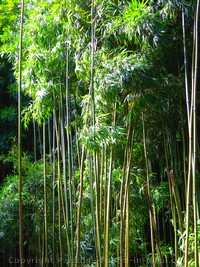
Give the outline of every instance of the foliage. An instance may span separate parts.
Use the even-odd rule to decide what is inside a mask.
[[[189,63],[192,57],[192,45],[191,32],[194,17],[193,13],[195,4],[188,1],[120,1],[100,0],[93,2],[60,0],[46,1],[31,0],[26,2],[23,35],[22,92],[23,104],[22,119],[26,132],[23,128],[23,160],[22,164],[23,178],[24,244],[31,257],[41,258],[45,248],[51,257],[67,257],[72,267],[76,256],[82,264],[86,262],[92,266],[102,258],[103,267],[105,255],[109,257],[109,266],[116,266],[124,260],[119,247],[123,245],[122,254],[128,250],[129,259],[156,260],[160,257],[159,250],[165,259],[183,258],[183,252],[176,256],[176,246],[181,247],[182,242],[174,243],[177,239],[176,233],[180,232],[178,218],[177,194],[180,199],[181,215],[185,208],[186,175],[188,162],[188,134],[185,104],[184,77],[181,16],[185,13]],[[4,178],[0,191],[1,251],[6,250],[13,254],[18,244],[18,203],[17,186],[18,152],[15,138],[17,130],[16,120],[18,65],[19,23],[20,5],[14,0],[3,0],[0,4],[0,43],[1,47],[0,70],[0,148],[3,152],[0,158],[1,166],[10,166],[10,170],[2,174]],[[47,194],[47,233],[48,238],[44,239],[45,193]],[[152,213],[155,221],[153,242],[156,249],[155,255],[151,244]],[[190,228],[190,246],[191,260],[194,251],[193,229]],[[42,136],[41,124],[48,127],[48,136]],[[174,171],[176,189],[169,175],[170,169]],[[80,252],[75,244],[80,232]],[[109,235],[107,252],[104,241]],[[145,138],[144,138],[142,118],[145,122]],[[48,180],[44,186],[44,177]],[[156,229],[161,232],[156,235]],[[128,191],[131,199],[127,198]],[[80,221],[76,220],[80,214]],[[182,234],[182,241],[186,237]],[[189,67],[189,76],[192,68]]]

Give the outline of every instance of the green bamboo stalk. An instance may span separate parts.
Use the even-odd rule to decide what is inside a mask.
[[[52,136],[51,129],[52,131],[51,126],[51,121],[49,117],[48,120],[48,125],[47,123],[48,131],[48,155],[50,164],[52,167]]]
[[[163,260],[162,254],[160,248],[160,246],[158,238],[157,227],[155,217],[155,210],[153,210],[153,203],[151,198],[150,187],[150,183],[149,166],[147,152],[146,136],[145,127],[144,113],[142,111],[142,115],[143,133],[143,137],[144,153],[146,169],[146,175],[147,179],[146,184],[146,192],[149,209],[150,223],[151,235],[152,253],[153,267],[156,266],[155,263],[154,238],[156,243],[156,247],[160,260],[160,266],[163,266],[164,261]]]
[[[172,194],[174,197],[175,202],[176,206],[177,214],[178,216],[179,228],[182,234],[183,232],[183,222],[182,211],[181,206],[179,193],[175,182],[174,173],[172,169],[169,174],[170,176],[171,186],[172,190]]]
[[[130,186],[130,182],[129,180],[131,179],[128,179],[127,189],[126,204],[126,222],[125,239],[125,267],[129,267],[130,265],[129,248],[129,238],[130,228],[129,230],[130,226],[130,189],[129,184]]]
[[[186,206],[186,229],[185,248],[185,267],[188,267],[188,263],[189,259],[188,260],[189,246],[189,235],[190,217],[190,209],[191,193],[191,189],[192,171],[192,121],[193,113],[191,108],[190,116],[189,125],[189,142],[188,165],[188,172],[187,183],[187,187]],[[191,107],[192,107],[193,103],[192,104],[193,98],[193,91],[192,89],[191,102]],[[192,85],[193,83],[193,78],[192,80]],[[193,74],[193,69],[192,72]],[[193,88],[193,85],[192,86]]]
[[[185,134],[184,127],[183,116],[182,105],[181,107],[181,111],[180,109],[181,117],[181,126],[182,140],[183,154],[182,159],[183,157],[183,166],[184,176],[185,192],[186,193],[187,183],[187,172],[186,157],[186,147]],[[185,194],[185,200],[187,196],[187,194]]]
[[[148,160],[147,156],[146,139],[145,127],[144,120],[144,115],[142,112],[143,133],[143,137],[144,153],[146,168],[146,174],[147,180],[146,184],[147,188],[147,195],[150,196],[150,184],[149,173]],[[152,259],[152,266],[155,267],[155,249],[154,238],[155,240],[153,225],[153,218],[152,214],[151,209],[149,209],[150,225],[151,241]],[[150,203],[149,206],[151,205]]]
[[[175,213],[176,207],[174,201],[172,203],[173,222],[174,232],[174,243],[175,259],[175,263],[177,263],[178,259],[178,239],[177,230],[178,232],[177,225],[177,216],[176,211]]]
[[[52,169],[53,167],[52,174],[52,200],[53,204],[52,211],[52,245],[52,262],[55,262],[55,189],[56,171],[56,165],[55,152],[55,148],[56,130],[56,124],[57,124],[55,120],[55,106],[54,104],[53,121],[53,148],[52,146],[53,152],[53,160]]]
[[[96,206],[96,236],[97,254],[97,266],[101,267],[102,265],[101,247],[101,233],[100,216],[100,190],[99,173],[99,162],[97,158],[97,154],[95,151],[94,156],[94,166],[95,182],[95,186],[96,192],[95,196],[96,196],[95,202]]]
[[[124,155],[124,160],[123,164],[121,180],[120,195],[120,253],[119,251],[120,257],[120,267],[123,267],[124,257],[123,258],[124,244],[124,221],[123,206],[123,202],[125,182],[125,177],[127,161],[128,146],[130,142],[131,136],[131,123],[129,123],[128,126],[128,131],[126,145]]]
[[[44,184],[44,218],[44,240],[45,258],[45,264],[47,267],[48,263],[48,233],[47,216],[47,182],[46,165],[46,131],[45,126],[46,128],[44,121],[43,124],[43,166]]]
[[[83,189],[83,178],[84,164],[85,152],[85,148],[86,147],[82,146],[81,167],[80,165],[80,179],[79,192],[79,196],[77,212],[77,216],[76,233],[76,252],[75,267],[78,267],[79,265],[79,261],[80,247],[80,243],[81,225],[81,211],[82,207]]]
[[[108,181],[107,176],[108,176],[107,172],[108,166],[108,155],[107,157],[108,151],[106,144],[105,147],[105,157],[104,155],[105,159],[104,175],[104,179],[103,196],[103,210],[104,216],[103,214],[104,220],[104,234],[105,232],[106,222],[107,206],[107,193]],[[104,251],[103,257],[105,260],[105,248]],[[104,239],[104,249],[105,247],[105,237]]]
[[[18,185],[19,205],[19,251],[20,267],[24,267],[24,263],[23,256],[24,258],[23,245],[23,209],[22,204],[23,206],[22,199],[22,144],[21,146],[22,139],[21,118],[21,94],[22,74],[22,51],[23,31],[24,10],[24,0],[22,0],[21,3],[21,11],[20,28],[20,32],[19,53],[19,70],[18,91]]]
[[[44,228],[42,231],[42,237],[41,235],[42,243],[42,250],[41,253],[42,251],[41,256],[41,266],[44,267],[45,267],[45,237]]]
[[[127,162],[126,179],[124,197],[123,211],[123,215],[122,215],[126,222],[125,235],[125,267],[128,267],[130,263],[129,260],[129,224],[130,226],[129,217],[129,201],[130,199],[129,194],[130,188],[129,190],[130,180],[130,175],[132,160],[132,153],[135,135],[135,124],[131,132],[130,141],[128,144]],[[129,124],[132,124],[132,121],[130,121]]]
[[[59,247],[59,261],[60,267],[64,266],[63,265],[63,256],[62,239],[62,228],[61,223],[62,225],[61,218],[61,210],[62,206],[61,199],[61,188],[62,184],[61,179],[61,163],[60,146],[60,118],[61,114],[60,113],[60,107],[59,109],[59,114],[57,130],[57,152],[58,164],[58,168],[57,172],[58,178],[57,184],[58,188],[58,229]]]
[[[91,7],[91,72],[90,89],[90,93],[92,100],[92,104],[91,108],[92,112],[92,119],[93,123],[91,124],[95,125],[95,107],[94,90],[94,64],[95,46],[95,26],[94,15],[95,9],[94,4],[94,0],[92,0]]]
[[[186,40],[185,25],[185,16],[184,9],[182,6],[182,23],[183,39],[184,56],[184,62],[185,78],[185,91],[186,99],[187,115],[188,123],[188,127],[189,129],[189,124],[190,110],[190,106],[189,101],[190,103],[189,97],[189,93],[188,76],[188,69],[187,52]]]
[[[177,262],[177,230],[176,217],[175,206],[173,197],[172,193],[172,189],[169,172],[169,163],[168,158],[167,143],[166,136],[168,136],[167,130],[164,124],[163,118],[162,120],[163,137],[164,143],[164,151],[166,166],[167,178],[168,176],[169,192],[170,199],[171,211],[170,218],[172,218],[173,225],[174,235],[175,258],[175,262]],[[170,226],[170,233],[172,232]],[[172,239],[172,234],[171,236],[171,241]]]
[[[194,222],[194,226],[195,246],[195,267],[199,267],[198,250],[198,227],[197,222],[198,224],[197,209],[198,205],[197,190],[196,168],[197,156],[196,145],[197,147],[197,140],[196,111],[197,87],[197,83],[198,63],[198,29],[199,9],[199,0],[197,2],[195,21],[195,51],[194,74],[193,103],[193,161],[192,165],[193,185],[193,204]]]
[[[110,212],[111,202],[111,198],[112,190],[111,192],[112,181],[112,177],[113,159],[113,149],[111,144],[110,151],[110,159],[109,168],[108,181],[107,196],[107,200],[106,217],[105,234],[105,236],[104,241],[105,239],[104,248],[105,251],[104,256],[104,266],[107,267],[109,266],[109,237],[110,219]]]
[[[39,127],[37,127],[38,133],[39,147],[40,154],[40,158],[42,158],[43,157],[42,146],[41,130],[41,126],[40,125],[36,125]]]
[[[73,153],[72,149],[71,130],[70,108],[70,97],[69,78],[69,40],[67,40],[66,47],[66,126],[67,146],[67,150],[68,156],[67,154],[68,163],[68,167],[69,187],[69,199],[70,219],[70,227],[71,231],[70,232],[71,236],[70,239],[71,239],[70,266],[74,267],[74,242],[73,223],[73,209],[72,192],[72,188],[73,172],[72,168],[73,162],[72,157]]]
[[[101,152],[101,166],[100,181],[100,187],[99,185],[100,189],[99,188],[100,192],[100,206],[99,204],[100,208],[99,206],[100,210],[100,221],[102,221],[103,211],[102,213],[103,205],[103,185],[104,169],[104,162],[105,158],[104,155],[105,153],[104,144]]]
[[[93,161],[94,167],[95,187],[95,196],[96,216],[96,243],[97,249],[96,247],[97,253],[97,266],[101,267],[102,265],[101,241],[101,236],[100,215],[100,199],[99,170],[99,161],[97,160],[98,156],[96,152],[94,152],[94,156]],[[90,83],[90,93],[92,101],[91,105],[92,117],[91,119],[92,121],[93,130],[95,130],[95,119],[96,121],[95,114],[95,108],[94,87],[94,60],[96,47],[95,38],[95,7],[94,0],[92,0],[91,7],[91,71],[90,78],[91,76]]]
[[[63,99],[62,92],[60,89],[60,112],[61,110],[60,119],[60,124],[61,130],[60,128],[61,136],[61,141],[62,161],[63,174],[64,194],[64,200],[62,201],[63,211],[64,220],[64,224],[66,228],[67,246],[67,251],[68,261],[71,265],[73,263],[72,256],[73,244],[71,247],[71,237],[69,243],[69,210],[68,205],[69,207],[68,198],[67,179],[67,172],[66,153],[65,137],[64,124],[64,120],[63,115],[64,111],[63,106]],[[61,184],[61,197],[63,197],[63,189]]]
[[[61,136],[61,150],[62,158],[63,176],[64,191],[65,205],[65,211],[67,222],[66,221],[67,225],[68,226],[69,218],[68,204],[67,183],[67,173],[66,156],[66,147],[65,140],[64,123],[64,118],[63,112],[64,114],[63,103],[63,98],[61,85],[60,86],[60,124],[61,130],[60,128]],[[67,230],[65,231],[68,231],[68,227],[67,226]],[[59,83],[61,84],[61,82]]]
[[[106,211],[106,218],[105,225],[104,249],[104,266],[107,267],[109,266],[109,238],[110,220],[111,201],[112,193],[112,179],[113,161],[113,148],[111,143],[110,150],[110,154],[109,169],[108,178],[107,191],[107,195],[106,202],[107,200]],[[117,125],[116,124],[116,114],[117,102],[116,100],[114,105],[113,120],[113,126]]]
[[[65,204],[66,204],[64,199],[63,188],[62,184],[61,183],[60,190],[61,201],[62,211],[64,221],[64,225],[66,229],[66,233],[67,245],[67,253],[68,265],[71,265],[72,267],[71,262],[72,264],[71,255],[70,240],[68,230],[68,222],[66,216],[66,209]],[[59,261],[60,263],[60,260]]]
[[[189,267],[188,266],[189,257],[188,259],[189,249],[189,231],[190,211],[190,199],[191,177],[192,175],[193,189],[192,187],[193,193],[193,206],[194,224],[195,246],[195,266],[198,266],[198,242],[197,219],[197,203],[196,180],[196,98],[197,76],[197,70],[198,48],[198,23],[199,5],[199,1],[197,1],[197,5],[196,10],[194,26],[193,41],[193,46],[192,69],[192,87],[191,106],[189,130],[189,158],[188,184],[187,188],[188,188],[186,208],[186,228],[185,251],[185,267]]]
[[[33,136],[34,144],[34,148],[33,146],[34,154],[34,162],[36,162],[37,158],[37,153],[36,140],[37,140],[36,137],[36,128],[35,119],[33,119],[33,132],[34,138]]]
[[[88,154],[87,158],[89,159],[89,163],[90,177],[90,193],[91,209],[93,225],[93,231],[94,235],[95,247],[96,258],[98,257],[97,254],[98,256],[97,242],[97,238],[96,233],[97,235],[96,227],[95,212],[94,203],[93,182],[93,170],[92,165],[93,165],[91,153],[88,153]]]

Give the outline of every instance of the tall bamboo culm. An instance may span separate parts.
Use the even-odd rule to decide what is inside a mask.
[[[121,177],[120,196],[119,202],[120,210],[120,244],[119,251],[120,263],[120,267],[123,267],[124,265],[124,257],[125,259],[124,252],[124,236],[125,228],[124,230],[125,214],[125,206],[127,199],[128,198],[124,197],[125,193],[125,191],[124,193],[126,187],[125,185],[127,180],[125,179],[126,177],[128,160],[129,154],[128,156],[129,150],[129,148],[131,141],[132,136],[131,127],[132,113],[131,114],[130,121],[127,126],[127,137],[125,150],[124,155],[124,159]]]
[[[59,114],[57,130],[57,142],[58,160],[58,168],[57,173],[58,177],[57,181],[58,195],[58,230],[59,248],[59,259],[60,267],[64,266],[63,265],[63,254],[62,237],[62,225],[61,227],[62,222],[61,218],[62,206],[62,197],[61,192],[62,188],[61,173],[61,161],[60,148],[61,144],[60,135],[60,128],[61,130],[60,123],[61,116],[60,111],[61,113],[60,108],[59,106]]]
[[[94,172],[95,184],[95,213],[96,217],[94,222],[95,226],[94,227],[96,231],[95,235],[96,243],[96,251],[97,267],[101,267],[102,265],[102,256],[101,239],[101,235],[100,214],[100,194],[99,173],[99,166],[98,153],[94,152],[92,159],[94,168],[93,167],[93,171],[90,167],[91,176]],[[89,92],[91,96],[91,125],[93,129],[94,132],[95,130],[96,119],[95,116],[95,103],[94,82],[94,69],[95,61],[94,63],[96,47],[95,36],[95,2],[96,1],[92,0],[91,7],[91,64],[90,85],[90,92]]]
[[[198,62],[198,30],[199,10],[199,0],[197,2],[195,21],[195,30],[194,28],[195,36],[195,42],[194,46],[195,48],[194,69],[194,73],[193,94],[193,106],[192,104],[193,112],[193,159],[192,166],[193,186],[193,205],[194,223],[194,227],[195,247],[195,252],[194,250],[195,258],[195,267],[199,267],[198,250],[198,220],[197,211],[198,207],[197,188],[196,170],[197,154],[196,149],[197,151],[197,138],[196,113],[196,103],[197,95],[196,97],[197,91],[197,82]]]
[[[127,160],[126,169],[126,180],[124,192],[123,214],[122,216],[125,220],[125,263],[125,267],[129,267],[130,265],[130,250],[129,241],[130,229],[129,231],[130,223],[130,175],[132,163],[132,153],[135,135],[135,130],[136,122],[134,122],[134,124],[132,119],[130,119],[130,123],[129,121],[130,126],[129,130],[131,130],[130,133],[130,140],[128,139],[127,149],[126,158],[127,156],[126,162]],[[132,110],[131,112],[131,118],[132,118]]]
[[[72,146],[71,129],[70,125],[71,121],[70,110],[70,97],[69,78],[69,38],[68,38],[66,46],[66,123],[67,147],[67,161],[68,165],[69,191],[69,206],[70,234],[70,252],[69,250],[70,258],[70,266],[74,267],[74,242],[73,223],[73,208],[72,191],[73,168],[72,169],[73,163],[73,155]]]
[[[81,229],[81,221],[82,205],[83,187],[83,180],[84,164],[85,152],[85,148],[86,147],[82,146],[81,167],[80,165],[80,176],[79,195],[77,211],[77,217],[76,234],[76,254],[75,263],[75,267],[78,267],[80,262],[79,258],[80,254],[80,247]]]
[[[48,266],[48,234],[47,217],[47,182],[46,165],[46,127],[44,121],[43,124],[43,166],[44,184],[44,265]]]
[[[151,236],[152,256],[152,265],[153,267],[156,266],[155,257],[155,246],[159,257],[159,262],[160,266],[164,266],[163,263],[164,265],[163,257],[161,252],[160,245],[158,237],[157,225],[156,220],[155,211],[153,207],[153,202],[151,197],[150,186],[150,177],[149,164],[149,160],[147,154],[146,132],[145,127],[145,122],[144,113],[142,113],[143,133],[143,137],[144,153],[146,169],[146,178],[147,176],[146,185],[146,193],[149,210],[150,224]]]
[[[23,252],[23,220],[22,199],[22,143],[21,145],[22,140],[21,119],[21,94],[22,74],[22,49],[23,33],[23,29],[24,9],[24,0],[22,0],[21,3],[21,12],[20,29],[20,33],[19,54],[19,71],[18,92],[18,184],[19,204],[19,251],[20,267],[24,267]]]
[[[192,192],[193,213],[194,229],[194,236],[195,240],[194,249],[194,257],[195,267],[199,267],[198,250],[198,218],[197,214],[198,204],[197,192],[196,169],[196,146],[197,142],[196,115],[196,101],[197,81],[198,59],[198,28],[199,6],[199,0],[197,2],[195,17],[194,25],[193,40],[193,46],[192,69],[192,82],[191,107],[189,121],[189,152],[188,175],[187,188],[186,211],[186,228],[185,251],[185,267],[188,267],[189,261],[189,231],[190,223],[189,225],[190,219],[190,206],[191,190]],[[192,181],[192,187],[190,186]]]

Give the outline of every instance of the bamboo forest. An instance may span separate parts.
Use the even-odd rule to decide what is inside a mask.
[[[200,267],[200,134],[200,73],[198,69],[199,53],[199,0],[0,0],[0,267],[65,267],[115,267],[171,267],[175,266],[192,267]]]

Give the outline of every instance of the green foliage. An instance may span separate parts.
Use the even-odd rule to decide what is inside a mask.
[[[102,204],[100,228],[105,230],[105,224],[107,181],[109,170],[109,163],[112,158],[111,205],[109,238],[110,266],[115,266],[119,263],[120,207],[119,200],[122,170],[128,163],[128,158],[132,157],[130,169],[130,241],[129,248],[131,257],[138,256],[142,259],[151,258],[149,245],[149,209],[145,192],[146,176],[141,116],[143,112],[145,119],[148,163],[150,168],[150,193],[155,211],[158,225],[165,223],[165,212],[170,216],[170,203],[167,165],[172,165],[181,180],[186,154],[182,155],[184,142],[184,133],[188,133],[184,118],[183,62],[182,51],[181,6],[187,16],[187,31],[191,31],[191,21],[193,16],[190,11],[194,7],[187,1],[118,1],[95,0],[94,20],[95,42],[91,45],[91,6],[85,1],[67,1],[63,0],[45,1],[34,0],[26,2],[24,26],[22,74],[22,93],[25,100],[23,104],[22,119],[27,131],[23,133],[23,143],[26,137],[29,142],[33,139],[31,122],[41,125],[49,120],[49,151],[52,151],[52,143],[58,136],[58,129],[62,123],[66,130],[62,142],[67,141],[64,147],[56,147],[54,153],[54,166],[51,158],[47,160],[47,204],[49,253],[52,253],[53,230],[58,236],[58,201],[57,197],[58,181],[53,181],[52,173],[57,179],[57,170],[51,166],[60,167],[62,180],[61,188],[62,192],[61,231],[64,255],[69,254],[66,248],[67,240],[66,233],[70,236],[75,230],[77,206],[79,194],[81,146],[85,147],[87,158],[84,163],[83,178],[83,189],[81,225],[81,246],[80,259],[83,264],[86,260],[90,266],[95,265],[95,229],[91,211],[91,189],[94,194],[94,210],[96,199],[96,184],[91,188],[90,178],[96,176],[102,183]],[[43,232],[44,211],[43,166],[41,159],[31,162],[32,142],[24,153],[22,165],[23,175],[23,197],[25,242],[29,251],[40,258]],[[8,153],[3,153],[0,158],[3,165],[10,164],[13,174],[4,179],[0,193],[0,239],[3,249],[14,251],[17,246],[18,224],[17,170],[18,166],[17,153],[17,146],[13,145]],[[1,54],[11,62],[16,82],[18,78],[18,55],[20,6],[13,0],[3,0],[0,4],[0,32]],[[16,107],[17,103],[16,84],[11,85],[8,93],[4,94],[4,88],[14,81],[12,68],[1,57],[0,76],[0,111],[1,135],[0,148],[5,148],[10,141],[5,141],[8,135],[5,127],[9,124],[13,129],[16,121]],[[167,236],[160,244],[162,253],[165,258],[171,257],[173,253],[174,240]],[[64,220],[64,197],[66,193],[67,203],[72,200],[73,214],[68,214],[70,222]],[[61,152],[61,162],[57,165],[58,152],[64,149],[73,151],[71,158],[64,158]],[[67,180],[65,188],[63,170],[68,159],[71,165],[66,174],[68,178],[72,169],[72,181]],[[89,155],[98,155],[97,168],[89,163]],[[130,131],[134,131],[134,140],[132,150],[128,138],[129,124]],[[192,260],[194,239],[191,228],[190,249]],[[36,144],[41,143],[41,134],[40,129],[36,134]],[[12,98],[5,106],[2,100],[7,94]],[[92,46],[94,46],[94,69],[91,71],[92,55]],[[188,35],[189,57],[191,57],[191,41]],[[94,104],[91,92],[92,80],[94,84]],[[93,103],[95,111],[94,126],[92,122],[93,114]],[[53,205],[56,214],[53,222]],[[55,116],[57,123],[50,121]],[[105,239],[103,230],[100,239]],[[128,155],[124,154],[127,147]],[[6,76],[7,68],[10,74]],[[58,241],[54,243],[57,249]],[[42,146],[36,148],[37,152]],[[93,80],[90,73],[94,74]]]
[[[188,266],[193,267],[191,266],[195,266],[194,254],[195,250],[195,235],[192,229],[192,227],[190,227],[189,240],[189,250],[188,248],[189,254],[189,259]],[[186,234],[185,230],[184,232],[181,236],[180,234],[179,241],[181,250],[185,251],[184,240]],[[200,222],[199,219],[197,224],[198,238],[198,250],[200,250],[200,237],[199,239],[200,233]],[[184,262],[184,258],[182,257],[180,258],[179,259],[180,265],[178,266],[183,266]]]
[[[7,121],[12,122],[16,117],[16,108],[14,107],[7,107],[3,109],[2,108],[0,115],[3,122],[4,123]]]
[[[163,208],[167,206],[169,199],[169,186],[168,182],[162,182],[161,184],[156,187],[152,188],[151,195],[152,193],[152,198],[155,204],[156,208],[158,212],[162,210]]]
[[[92,125],[90,128],[86,127],[83,128],[80,134],[80,141],[86,146],[89,151],[98,151],[105,145],[110,145],[115,144],[122,141],[123,143],[125,135],[124,130],[122,127],[115,127],[109,126],[95,127],[95,129]]]
[[[1,187],[0,192],[0,239],[2,248],[7,249],[14,249],[17,244],[17,239],[12,237],[16,237],[17,232],[18,228],[18,183],[18,178],[15,174],[15,176],[8,176],[5,181],[3,187]]]
[[[25,238],[25,243],[30,242],[30,247],[33,253],[38,253],[38,248],[35,244],[35,242],[38,242],[38,236],[43,230],[43,166],[42,162],[38,162],[34,164],[31,162],[24,156],[23,159],[24,170],[22,199],[23,199],[24,223],[24,232],[26,233]],[[10,250],[14,251],[17,246],[18,242],[17,235],[18,237],[18,176],[16,175],[6,177],[0,191],[0,222],[1,220],[0,231],[1,249]],[[48,176],[48,192],[47,192],[49,199],[52,199],[52,189],[50,183],[51,176]],[[52,205],[52,201],[48,201],[48,209],[50,212]],[[49,223],[52,219],[51,213],[48,213],[48,217]],[[51,228],[49,228],[49,236],[51,236]],[[50,172],[50,165],[48,168]]]

